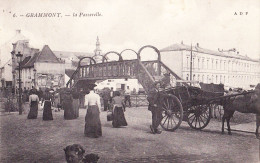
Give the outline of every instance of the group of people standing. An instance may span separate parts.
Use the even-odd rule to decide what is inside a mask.
[[[85,106],[87,110],[85,118],[85,128],[84,132],[85,136],[90,137],[98,138],[98,137],[102,136],[102,130],[100,118],[101,106],[100,100],[100,96],[96,93],[94,91],[95,84],[89,86],[89,92],[85,97]],[[110,93],[109,91],[105,92],[102,96],[104,103],[104,111],[105,111],[109,110],[112,105],[112,111],[113,117],[112,124],[114,128],[117,128],[121,126],[127,126],[127,124],[124,113],[125,109],[125,100],[121,95],[119,91],[113,91],[113,89],[111,89]]]
[[[88,90],[85,96],[85,101],[84,105],[86,108],[85,124],[84,135],[87,137],[99,138],[98,137],[102,136],[102,129],[100,117],[101,109],[101,105],[100,98],[99,94],[95,93],[94,90],[95,84],[88,85]],[[131,106],[130,96],[131,92],[128,86],[123,96],[119,91],[113,91],[113,89],[107,93],[102,95],[103,100],[104,104],[104,111],[111,110],[112,108],[112,124],[115,129],[119,127],[128,125],[124,114],[127,101],[130,108]],[[52,95],[49,89],[46,89],[44,93],[39,93],[36,89],[32,89],[30,94],[29,99],[30,110],[27,119],[36,119],[38,115],[38,105],[40,100],[44,101],[43,114],[43,120],[53,120],[52,111],[52,105],[51,101],[52,99]],[[61,104],[64,110],[64,119],[76,119],[79,115],[79,94],[71,92],[70,90],[67,90]],[[153,124],[150,126],[153,133],[160,133],[161,131],[157,129],[159,125],[161,118],[157,116],[162,114],[158,110],[156,106],[151,104],[151,101],[155,101],[155,99],[151,99],[147,98],[150,104],[149,109],[153,114]]]
[[[30,110],[27,118],[30,119],[36,119],[38,115],[38,105],[40,101],[44,101],[43,114],[43,120],[53,120],[52,112],[51,107],[51,102],[52,94],[51,94],[49,89],[46,89],[44,93],[43,94],[39,94],[36,89],[33,89],[29,92],[31,92],[29,96],[29,102]]]

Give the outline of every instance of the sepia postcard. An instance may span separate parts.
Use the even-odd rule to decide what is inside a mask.
[[[137,162],[179,162],[241,162],[256,163],[260,161],[259,147],[260,99],[260,0],[252,0],[119,0],[0,0],[0,143],[0,162],[6,163],[21,162],[43,163],[66,162],[72,163],[95,162],[105,163],[116,162]]]

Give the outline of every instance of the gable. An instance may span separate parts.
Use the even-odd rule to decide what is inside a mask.
[[[56,63],[60,63],[60,61],[52,51],[49,47],[48,45],[45,45],[40,53],[37,58],[36,62],[45,62]]]

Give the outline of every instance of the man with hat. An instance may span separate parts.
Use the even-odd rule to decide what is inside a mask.
[[[158,83],[160,84],[160,88],[163,88],[164,89],[170,86],[171,86],[170,81],[170,73],[167,72],[166,74],[165,72],[163,78],[156,82],[155,83],[156,86]]]

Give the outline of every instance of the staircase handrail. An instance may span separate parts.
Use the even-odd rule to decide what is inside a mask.
[[[67,89],[68,87],[68,86],[70,83],[74,78],[75,74],[79,71],[80,67],[79,65],[75,71],[74,71],[69,80],[66,84]]]

